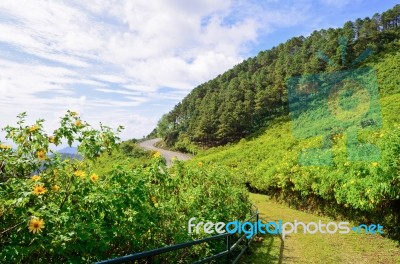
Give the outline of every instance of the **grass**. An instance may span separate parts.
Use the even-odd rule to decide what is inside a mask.
[[[134,143],[130,141],[125,141],[120,144],[119,148],[114,150],[111,154],[103,153],[98,159],[95,165],[95,172],[100,175],[105,175],[109,173],[116,167],[120,167],[121,169],[128,170],[149,165],[152,154],[151,152],[143,149]]]
[[[346,235],[340,234],[306,234],[300,233],[289,235],[283,240],[278,236],[264,235],[261,242],[254,242],[249,253],[243,257],[242,263],[383,263],[387,264],[400,263],[400,249],[397,243],[379,235],[356,234],[352,232]],[[257,194],[250,194],[250,199],[259,209],[260,217],[264,222],[280,220],[284,222],[297,220],[307,223],[312,221],[317,223],[319,219],[324,223],[332,221],[338,221],[327,217],[323,217],[307,213],[292,209],[285,205],[276,202],[265,195]]]

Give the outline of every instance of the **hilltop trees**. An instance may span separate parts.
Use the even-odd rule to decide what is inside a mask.
[[[160,120],[157,129],[159,136],[163,136],[171,147],[180,139],[184,138],[203,146],[213,146],[235,141],[255,131],[267,121],[279,116],[288,114],[288,103],[286,84],[287,79],[293,76],[327,71],[332,72],[351,67],[356,58],[368,48],[377,54],[389,45],[396,46],[400,37],[400,4],[381,14],[376,14],[371,18],[358,19],[354,22],[347,21],[342,28],[315,31],[308,37],[295,37],[269,50],[260,52],[256,57],[247,59],[216,78],[198,86],[171,111]],[[323,54],[325,61],[317,54]]]

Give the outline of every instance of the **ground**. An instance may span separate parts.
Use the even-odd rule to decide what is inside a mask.
[[[166,160],[166,163],[168,167],[172,164],[172,163],[171,159],[175,157],[178,160],[187,160],[191,158],[191,156],[190,155],[178,152],[171,151],[159,148],[154,146],[154,144],[161,140],[161,138],[154,138],[156,139],[147,140],[140,143],[139,144],[140,146],[144,148],[144,149],[157,151],[161,153]]]
[[[262,237],[262,241],[253,243],[250,252],[242,258],[242,263],[350,263],[380,263],[385,264],[400,263],[400,249],[398,243],[379,235],[361,234],[357,234],[352,232],[349,234],[306,234],[300,233],[287,236],[284,240],[278,236],[267,235]],[[292,209],[285,205],[278,203],[264,195],[256,194],[250,194],[250,199],[258,208],[260,213],[260,217],[264,222],[281,220],[293,222],[295,219],[307,223],[312,221],[317,223],[319,219],[324,223],[336,221],[327,217],[322,217]]]

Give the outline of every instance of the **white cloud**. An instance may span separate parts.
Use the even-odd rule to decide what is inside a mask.
[[[140,95],[140,92],[134,92],[122,90],[112,89],[97,88],[96,90],[100,92],[108,93],[112,93],[128,95]]]
[[[49,117],[51,127],[55,126],[57,118],[68,109],[78,110],[91,120],[115,123],[120,122],[128,128],[127,137],[141,136],[151,131],[160,115],[155,116],[155,111],[150,111],[146,114],[141,110],[155,108],[161,101],[176,102],[195,86],[216,76],[240,62],[247,55],[248,43],[257,43],[260,31],[269,32],[280,26],[289,26],[299,23],[305,18],[304,13],[297,11],[295,4],[275,11],[251,2],[236,0],[201,0],[187,1],[183,0],[125,1],[108,0],[78,1],[5,0],[0,2],[0,16],[5,17],[0,22],[0,48],[8,51],[0,54],[0,124],[13,122],[17,113],[27,111],[32,114],[30,120],[40,117]],[[161,88],[170,88],[168,93],[159,92]]]
[[[93,75],[94,78],[101,81],[104,81],[112,83],[124,83],[126,82],[126,78],[122,78],[122,77],[116,75],[102,74],[96,74],[98,75]]]

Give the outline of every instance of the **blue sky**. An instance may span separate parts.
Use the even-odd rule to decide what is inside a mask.
[[[27,110],[31,124],[36,118],[45,118],[49,133],[56,128],[58,120],[68,109],[79,112],[83,119],[93,124],[103,123],[115,127],[122,125],[126,127],[122,139],[139,138],[148,134],[155,126],[161,115],[167,112],[196,86],[213,78],[249,57],[257,55],[259,51],[268,49],[295,36],[306,36],[318,29],[342,26],[346,21],[373,15],[393,7],[397,1],[359,0],[318,0],[314,1],[242,0],[151,0],[118,1],[113,0],[73,1],[3,0],[0,4],[0,127],[15,123],[17,114]]]

